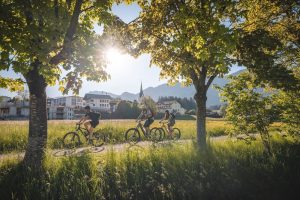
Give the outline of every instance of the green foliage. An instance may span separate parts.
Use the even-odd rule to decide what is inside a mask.
[[[274,95],[273,95],[272,99],[274,104],[276,105],[279,112],[279,119],[283,122],[283,130],[289,134],[294,135],[299,135],[300,133],[300,92],[298,91],[279,91],[279,92]]]
[[[15,79],[0,77],[0,88],[7,88],[11,91],[20,91],[24,90],[23,84],[25,83],[20,79]]]
[[[142,98],[140,102],[140,106],[143,108],[146,108],[151,110],[153,113],[157,113],[157,111],[156,102],[149,96],[146,96],[142,97]]]
[[[240,31],[238,31],[239,37],[237,56],[240,64],[246,66],[250,71],[255,73],[258,79],[262,82],[270,84],[274,88],[294,90],[299,90],[300,86],[300,80],[295,78],[295,69],[300,66],[299,41],[299,37],[300,25],[299,27],[300,6],[299,1],[287,0],[288,1],[272,0],[245,0],[240,2],[241,8],[244,8],[243,15],[244,21],[239,24]]]
[[[204,153],[199,152],[194,144],[184,144],[159,147],[129,149],[121,153],[111,152],[100,155],[86,155],[58,158],[48,155],[44,165],[46,174],[38,178],[30,171],[23,171],[17,160],[13,160],[1,162],[0,171],[0,194],[3,199],[9,199],[13,196],[16,199],[120,199],[229,199],[292,199],[299,196],[298,186],[300,177],[299,142],[276,136],[272,141],[274,147],[274,155],[273,159],[267,159],[263,156],[261,144],[257,142],[247,145],[242,142],[218,142],[211,144],[211,149]]]
[[[235,1],[225,1],[221,3],[213,0],[209,1],[201,1],[185,2],[166,0],[159,1],[139,1],[142,10],[138,18],[131,23],[125,24],[118,19],[112,25],[109,30],[116,34],[115,39],[121,38],[121,43],[134,55],[138,55],[142,53],[147,53],[151,54],[151,64],[155,64],[161,68],[161,77],[169,79],[171,83],[181,80],[187,83],[196,82],[196,77],[204,75],[212,76],[228,72],[228,68],[231,64],[229,57],[233,53],[235,46],[235,41],[234,30],[224,25],[224,21],[230,20],[230,12],[234,10]],[[117,26],[117,33],[115,30]]]
[[[247,72],[245,72],[236,77],[231,77],[231,82],[227,84],[224,88],[219,88],[224,101],[226,101],[228,105],[226,111],[226,117],[234,126],[233,130],[235,134],[242,134],[253,133],[257,132],[262,133],[266,132],[268,127],[272,123],[271,114],[271,100],[269,96],[264,94],[260,91],[259,86],[255,84],[255,80],[253,75]]]
[[[108,76],[104,70],[106,65],[103,54],[103,49],[105,44],[103,36],[96,35],[94,29],[94,25],[97,21],[100,25],[106,20],[101,17],[110,11],[109,10],[112,5],[112,1],[84,1],[80,0],[72,1],[30,1],[24,2],[20,1],[2,0],[0,6],[0,70],[5,70],[12,69],[14,72],[22,74],[26,79],[28,73],[35,67],[38,67],[38,72],[46,81],[47,85],[54,85],[59,80],[61,85],[60,91],[66,93],[70,90],[77,94],[82,82],[81,77],[94,81],[107,80]],[[15,83],[19,83],[19,80],[12,81],[9,85],[2,76],[0,82],[0,86],[15,89]],[[65,76],[62,75],[62,70],[66,71]]]
[[[271,97],[266,94],[263,94],[254,76],[248,72],[244,72],[238,76],[231,78],[231,82],[227,84],[224,88],[218,88],[223,92],[221,93],[223,100],[227,102],[228,106],[226,110],[226,118],[232,123],[233,127],[230,133],[235,135],[239,134],[260,133],[263,142],[265,147],[266,152],[269,154],[271,153],[271,149],[269,141],[269,127],[273,121],[273,112],[271,100]]]
[[[137,102],[132,103],[127,101],[121,101],[118,105],[116,111],[111,114],[112,119],[113,118],[120,119],[136,119],[139,115],[141,111],[141,110],[138,106]]]
[[[0,153],[8,153],[16,151],[20,152],[25,150],[28,142],[28,123],[23,121],[24,122],[16,121],[12,122],[6,121],[1,121],[0,125],[2,129],[0,133]],[[100,124],[96,127],[95,131],[105,134],[109,139],[109,144],[123,143],[125,138],[124,139],[124,134],[126,130],[135,126],[136,124],[134,120],[100,120]],[[47,149],[59,149],[63,148],[63,143],[62,139],[64,135],[68,132],[73,131],[75,127],[75,121],[48,121],[48,136]],[[176,116],[176,125],[181,131],[181,139],[195,139],[196,128],[194,118],[190,116],[182,115],[184,116]],[[227,122],[223,121],[217,121],[207,120],[207,129],[209,133],[213,133],[219,130],[223,130],[224,135],[226,129],[230,128]],[[158,120],[153,123],[152,127],[159,127]],[[161,119],[162,116],[157,115],[157,119]],[[81,138],[83,142],[86,139]],[[83,146],[88,144],[84,143]]]

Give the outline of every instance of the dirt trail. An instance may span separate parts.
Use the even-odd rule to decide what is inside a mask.
[[[153,145],[158,146],[162,146],[177,143],[177,144],[184,143],[192,142],[191,138],[185,140],[171,141],[164,141],[156,143],[155,143],[148,141],[144,141],[136,143],[138,144],[133,145],[126,143],[111,145],[104,145],[100,147],[90,147],[92,146],[78,148],[74,149],[57,149],[49,150],[48,152],[54,156],[58,157],[61,156],[81,155],[87,153],[99,154],[111,151],[119,152],[130,148],[139,148],[149,147]],[[11,152],[13,153],[0,154],[0,161],[2,161],[8,159],[21,159],[25,156],[25,152]],[[233,139],[226,136],[219,136],[217,137],[210,137],[210,141],[222,141],[228,139]]]

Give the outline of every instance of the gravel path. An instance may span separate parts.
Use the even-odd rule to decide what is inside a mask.
[[[100,147],[90,147],[92,146],[78,148],[74,149],[59,149],[49,150],[49,151],[52,155],[57,157],[62,156],[81,155],[86,153],[101,154],[109,151],[113,151],[118,152],[131,148],[139,148],[149,147],[153,145],[158,146],[162,146],[167,145],[173,143],[178,143],[176,144],[192,142],[191,138],[185,140],[171,141],[166,140],[161,142],[155,143],[148,141],[144,141],[136,143],[138,144],[133,145],[126,143],[111,145],[104,145]],[[12,153],[0,154],[0,161],[6,160],[9,159],[21,159],[25,156],[25,152],[10,152]],[[231,139],[227,136],[219,136],[217,137],[212,137],[211,136],[210,141],[222,141],[227,139]],[[234,139],[243,138],[243,137],[244,136],[240,136]]]

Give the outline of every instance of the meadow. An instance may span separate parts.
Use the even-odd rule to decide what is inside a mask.
[[[0,121],[0,153],[6,153],[14,151],[24,151],[27,145],[28,125],[28,121]],[[100,122],[100,124],[95,130],[107,135],[110,139],[109,143],[124,143],[124,134],[126,130],[132,127],[135,127],[136,124],[134,120],[104,120]],[[63,148],[62,139],[65,133],[75,130],[75,123],[78,121],[68,120],[58,120],[54,121],[49,121],[48,126],[48,149],[58,149]],[[181,139],[195,139],[196,135],[196,125],[194,120],[177,120],[175,128],[176,127],[180,128],[181,132]],[[226,121],[209,119],[207,122],[207,127],[208,135],[213,136],[220,136],[226,134],[226,129],[231,127]],[[151,127],[156,127],[160,126],[157,119]]]
[[[300,193],[299,189],[300,179],[300,143],[297,139],[274,134],[272,140],[273,156],[267,158],[263,152],[263,146],[259,140],[246,144],[241,141],[216,140],[210,144],[207,152],[200,152],[192,141],[188,143],[172,143],[144,148],[130,148],[121,152],[110,151],[102,154],[84,154],[79,156],[61,157],[55,157],[48,153],[44,163],[45,175],[38,178],[29,171],[24,171],[20,165],[20,159],[10,159],[0,164],[0,195],[2,199],[128,199],[231,199],[297,199]]]

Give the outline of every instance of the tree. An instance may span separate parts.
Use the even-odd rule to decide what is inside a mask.
[[[204,1],[200,0],[190,1],[168,0],[161,0],[157,1],[138,1],[142,9],[138,18],[127,25],[117,18],[108,30],[111,32],[115,30],[115,38],[119,38],[124,47],[128,49],[131,54],[137,56],[142,53],[147,53],[151,55],[151,64],[155,64],[161,68],[161,78],[168,78],[171,84],[179,80],[188,85],[192,83],[195,87],[196,91],[194,98],[197,105],[197,138],[199,146],[206,148],[206,121],[205,117],[206,109],[206,94],[209,87],[216,76],[226,74],[232,62],[231,56],[235,49],[235,33],[233,27],[225,24],[234,20],[233,16],[236,14],[235,5],[235,1],[231,0],[221,1],[214,0]]]
[[[28,85],[30,96],[30,112],[28,145],[26,151],[24,159],[24,165],[35,170],[41,170],[47,138],[46,87],[55,84],[58,80],[61,86],[60,89],[64,94],[70,91],[77,93],[82,83],[81,77],[85,77],[87,80],[96,81],[106,80],[108,76],[104,70],[105,66],[104,56],[100,48],[105,48],[102,43],[104,39],[100,36],[95,34],[94,27],[94,23],[102,24],[107,20],[108,12],[111,6],[112,2],[108,0],[104,1],[100,0],[95,1],[75,0],[57,1],[30,0],[23,1],[1,0],[0,7],[0,70],[6,70],[11,69],[15,72],[23,75],[24,79],[18,80],[0,77],[0,86],[12,89],[16,89],[20,87],[23,81]],[[67,73],[64,77],[62,74],[63,71]]]
[[[283,1],[279,0],[242,0],[239,6],[243,8],[243,17],[244,21],[239,24],[238,29],[238,46],[237,57],[240,64],[246,67],[250,71],[255,74],[258,81],[268,84],[274,88],[289,90],[299,90],[300,86],[300,81],[295,76],[295,69],[300,66],[300,53],[299,49],[300,43],[299,36],[300,28],[299,24],[300,10],[300,1],[290,0]]]
[[[150,109],[152,112],[157,113],[157,109],[155,101],[149,96],[143,96],[140,102],[140,107],[143,108]]]
[[[226,85],[222,88],[218,87],[221,92],[224,101],[227,102],[226,114],[226,118],[233,124],[233,128],[232,133],[236,135],[239,134],[246,134],[258,132],[260,135],[267,154],[271,155],[271,148],[269,134],[268,130],[269,126],[273,121],[273,113],[274,111],[272,103],[272,99],[270,95],[263,94],[258,88],[260,87],[255,80],[255,75],[245,72],[236,77],[231,77],[231,81]]]

